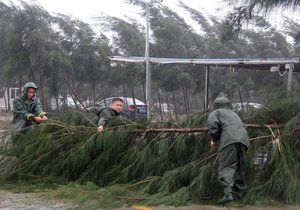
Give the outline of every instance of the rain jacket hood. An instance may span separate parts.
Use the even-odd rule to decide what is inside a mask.
[[[213,104],[214,109],[226,108],[231,109],[232,107],[232,105],[227,97],[223,96],[216,98]]]
[[[32,88],[37,90],[38,88],[36,84],[32,82],[29,82],[24,85],[23,93],[22,97],[23,95],[23,99],[26,99],[24,100],[28,99],[28,93],[27,93],[29,88]]]

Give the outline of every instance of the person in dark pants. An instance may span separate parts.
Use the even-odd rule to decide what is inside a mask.
[[[98,118],[97,120],[98,124],[98,131],[101,132],[105,129],[104,128],[111,119],[119,116],[123,108],[124,104],[123,100],[120,98],[114,98],[112,101],[112,105],[109,107],[104,108],[100,110],[97,114]]]
[[[249,140],[247,132],[239,116],[235,112],[231,110],[231,104],[226,97],[218,97],[214,103],[214,111],[211,112],[208,118],[207,122],[209,129],[209,133],[212,138],[211,143],[211,147],[214,147],[218,145],[218,149],[220,157],[219,162],[218,173],[218,177],[219,181],[224,188],[224,196],[219,202],[219,204],[224,205],[228,202],[242,198],[243,192],[246,188],[246,184],[244,179],[243,164],[244,155],[249,146]]]

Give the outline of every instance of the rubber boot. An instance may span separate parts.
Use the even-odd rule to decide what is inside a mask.
[[[232,193],[224,195],[224,197],[218,201],[218,204],[224,206],[229,202],[233,201],[234,199]]]

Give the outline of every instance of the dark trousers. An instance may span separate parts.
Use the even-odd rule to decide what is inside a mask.
[[[229,145],[224,148],[220,151],[220,156],[218,172],[218,177],[219,181],[224,188],[224,194],[227,195],[232,195],[234,194],[241,198],[243,192],[246,188],[246,184],[244,179],[243,164],[244,154],[246,150],[246,148],[243,144],[239,143],[236,143]]]

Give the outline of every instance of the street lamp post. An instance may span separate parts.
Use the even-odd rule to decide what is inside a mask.
[[[150,120],[151,118],[151,111],[152,113],[151,104],[151,69],[149,61],[149,30],[150,26],[149,19],[149,3],[146,3],[146,38],[145,49],[146,67],[146,96],[147,114],[147,119]]]
[[[147,119],[149,120],[151,119],[152,107],[152,101],[151,92],[152,94],[151,87],[151,68],[149,60],[149,32],[150,28],[149,9],[149,4],[152,3],[158,3],[164,1],[162,0],[152,0],[148,2],[146,2],[146,33],[145,46],[145,50],[146,68],[146,96],[147,114]]]

